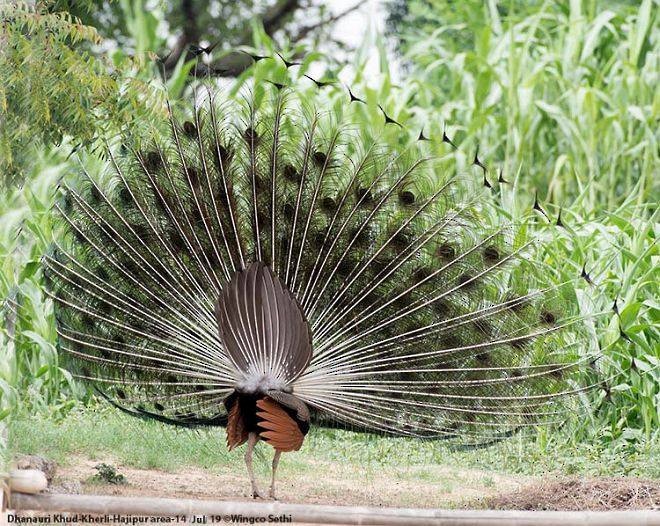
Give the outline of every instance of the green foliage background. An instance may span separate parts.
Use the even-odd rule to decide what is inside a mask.
[[[351,76],[350,88],[369,103],[359,117],[361,126],[383,126],[378,103],[416,138],[420,129],[438,143],[438,154],[447,155],[440,142],[445,129],[460,149],[451,158],[465,174],[481,177],[469,167],[477,144],[494,183],[500,169],[511,185],[495,185],[496,212],[521,224],[519,235],[525,237],[530,220],[540,226],[545,247],[542,256],[558,282],[574,278],[585,264],[597,286],[581,283],[578,294],[584,316],[609,309],[616,296],[620,314],[597,319],[591,327],[596,344],[609,350],[597,369],[602,378],[613,378],[607,388],[582,397],[585,414],[558,430],[539,429],[533,443],[538,452],[588,442],[623,455],[657,446],[660,435],[660,338],[658,230],[660,96],[659,85],[660,35],[657,4],[649,0],[636,3],[569,0],[553,2],[411,0],[390,2],[389,32],[399,54],[403,80],[395,85],[390,67],[391,53],[382,36],[354,51],[348,63],[339,63],[318,49],[307,49],[298,77],[314,62],[324,64],[324,79],[336,79],[342,72]],[[141,0],[114,3],[112,9],[121,15],[106,38],[120,30],[126,47],[114,48],[97,28],[71,14],[67,2],[1,7],[0,60],[0,168],[4,187],[0,199],[0,278],[4,323],[0,338],[0,422],[17,413],[63,417],[81,403],[92,403],[89,393],[59,366],[52,306],[43,290],[40,257],[62,230],[53,208],[60,179],[74,183],[80,161],[90,170],[102,168],[105,148],[127,133],[137,136],[166,112],[165,101],[187,101],[191,63],[183,56],[162,84],[155,55],[165,43],[157,28],[171,8],[145,10]],[[276,44],[257,23],[251,33],[251,42],[260,54],[271,54],[289,43]],[[566,230],[547,225],[542,217],[529,218],[535,192],[553,219],[561,211]],[[280,80],[287,72],[279,61],[262,61],[257,75]],[[362,76],[368,54],[378,52],[381,72],[377,83]],[[75,11],[90,24],[100,24],[94,4],[76,4]],[[327,107],[338,107],[347,99],[342,89],[327,89]],[[252,71],[235,78],[229,94],[235,94]],[[399,142],[401,134],[385,130],[384,140]],[[296,82],[293,89],[312,90],[311,83]]]

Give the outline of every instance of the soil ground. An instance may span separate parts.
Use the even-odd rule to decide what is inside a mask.
[[[376,469],[356,471],[354,465],[344,466],[326,462],[319,462],[304,473],[289,473],[286,469],[277,474],[277,497],[284,502],[338,505],[355,505],[403,507],[455,507],[474,499],[495,495],[504,490],[513,492],[520,489],[530,480],[525,477],[506,476],[475,470],[457,471],[439,466],[414,466],[403,469]],[[247,474],[232,467],[212,471],[200,468],[190,468],[173,472],[139,469],[118,465],[111,459],[95,460],[76,457],[70,458],[66,466],[57,468],[51,486],[51,492],[78,492],[88,494],[171,497],[220,500],[251,500]],[[92,478],[97,472],[95,468],[101,461],[112,465],[126,478],[127,484],[106,484],[95,482]],[[259,477],[260,488],[265,494],[269,481],[267,475],[262,473]]]
[[[278,475],[278,498],[284,502],[335,505],[437,508],[479,508],[537,510],[601,510],[624,509],[660,509],[660,482],[628,477],[597,478],[551,477],[546,479],[496,474],[492,472],[469,469],[459,471],[436,465],[391,469],[356,470],[354,465],[318,461],[305,472],[283,470]],[[212,470],[193,468],[171,472],[118,465],[112,458],[90,460],[79,455],[69,458],[66,466],[57,466],[38,457],[25,457],[22,467],[35,467],[46,471],[51,479],[49,491],[53,493],[75,493],[126,496],[150,496],[217,500],[251,500],[246,473],[236,472],[234,465]],[[124,484],[101,483],[95,477],[99,463],[109,464],[127,480]],[[259,483],[265,494],[268,482],[262,472]]]
[[[649,509],[660,510],[660,482],[633,478],[593,478],[589,479],[571,478],[542,482],[521,488],[513,492],[485,498],[484,503],[486,507],[496,509],[537,510],[562,510],[571,511],[590,510],[595,511]]]

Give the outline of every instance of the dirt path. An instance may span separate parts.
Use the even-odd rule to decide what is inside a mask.
[[[284,469],[278,475],[278,498],[284,502],[354,505],[418,507],[455,507],[465,502],[507,491],[516,491],[531,480],[527,478],[506,476],[475,470],[454,471],[441,466],[417,466],[385,471],[376,468],[358,469],[354,466],[320,462],[301,473]],[[66,466],[58,467],[51,486],[54,492],[77,492],[93,494],[172,497],[223,500],[251,500],[248,490],[249,484],[246,474],[232,466],[221,466],[213,470],[193,468],[171,473],[157,470],[144,470],[118,465],[111,458],[94,460],[72,457]],[[127,485],[118,485],[93,483],[89,480],[96,472],[94,466],[102,462],[110,464],[126,477]],[[265,489],[268,481],[262,473],[259,485]]]
[[[383,469],[363,467],[348,463],[335,463],[309,460],[302,465],[288,464],[278,471],[278,496],[281,501],[292,503],[330,504],[354,506],[413,507],[445,508],[458,507],[533,510],[601,510],[624,509],[660,509],[660,481],[626,477],[593,478],[581,477],[549,477],[539,478],[508,476],[477,470],[457,470],[435,465]],[[70,456],[65,466],[58,466],[40,456],[26,456],[18,461],[17,467],[42,469],[51,479],[49,491],[53,493],[78,493],[102,495],[167,497],[218,500],[238,500],[253,501],[248,491],[248,481],[242,465],[233,464],[221,465],[211,469],[193,468],[172,472],[134,468],[122,465],[109,457],[100,457],[92,460],[82,456]],[[95,481],[96,468],[101,462],[110,466],[109,477],[118,477],[125,481],[122,485]],[[267,488],[267,474],[264,466],[260,466],[262,490]]]

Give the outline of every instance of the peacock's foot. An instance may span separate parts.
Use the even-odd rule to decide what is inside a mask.
[[[256,500],[257,499],[265,499],[265,496],[260,492],[256,486],[253,486],[252,491],[252,498]]]

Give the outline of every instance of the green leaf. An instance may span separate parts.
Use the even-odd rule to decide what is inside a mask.
[[[626,305],[620,312],[621,326],[624,328],[630,325],[637,317],[641,307],[642,307],[642,302],[633,302]]]
[[[48,372],[50,368],[48,364],[44,364],[46,365],[42,365],[38,370],[35,375],[36,378],[38,378],[42,376],[47,372]]]

